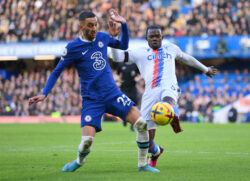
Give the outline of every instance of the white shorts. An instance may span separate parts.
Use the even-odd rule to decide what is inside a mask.
[[[161,87],[157,87],[144,92],[143,97],[142,95],[141,111],[142,117],[147,121],[148,129],[149,130],[157,128],[160,125],[158,125],[154,122],[151,120],[151,116],[150,113],[153,106],[155,104],[158,102],[162,101],[163,98],[167,96],[168,96],[174,99],[176,103],[180,94],[180,90],[178,86],[177,87],[173,87],[168,89],[165,89]]]

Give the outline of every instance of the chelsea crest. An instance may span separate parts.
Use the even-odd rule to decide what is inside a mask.
[[[98,45],[101,49],[104,45],[102,41],[99,41],[98,44]]]

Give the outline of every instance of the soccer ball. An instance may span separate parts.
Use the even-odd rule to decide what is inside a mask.
[[[159,102],[155,104],[152,108],[151,113],[151,117],[154,122],[159,125],[166,125],[172,122],[174,117],[174,110],[171,105],[165,102]]]

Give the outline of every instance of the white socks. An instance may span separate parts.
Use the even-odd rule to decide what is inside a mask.
[[[141,116],[135,123],[134,126],[135,130],[136,128],[137,133],[137,137],[138,153],[138,167],[142,167],[146,165],[147,163],[147,157],[149,145],[149,136],[147,128],[147,124]]]
[[[83,165],[84,164],[86,160],[86,156],[90,153],[92,142],[93,144],[94,138],[95,137],[89,136],[82,136],[82,140],[79,146],[78,154],[77,158],[77,162],[79,165]]]

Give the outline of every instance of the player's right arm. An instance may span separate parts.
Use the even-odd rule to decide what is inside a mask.
[[[205,74],[211,78],[213,78],[211,77],[217,73],[217,69],[212,66],[208,67],[203,64],[196,59],[192,56],[184,52],[182,52],[180,48],[176,46],[177,52],[177,56],[176,58],[186,64],[200,70],[205,73]]]
[[[64,69],[66,67],[70,65],[73,61],[73,57],[71,52],[67,52],[70,50],[67,46],[67,48],[65,48],[63,55],[60,60],[55,69],[53,70],[48,79],[41,95],[35,96],[31,98],[29,98],[29,105],[31,105],[38,102],[45,100],[45,99],[50,92],[54,86],[57,80],[61,73]]]
[[[112,9],[111,9],[109,13],[108,28],[110,35],[114,37],[109,37],[109,41],[108,46],[114,48],[120,49],[122,50],[126,50],[128,49],[129,41],[129,31],[128,26],[126,22],[125,18],[124,18],[118,14],[116,10]],[[113,38],[119,34],[122,29],[121,38],[120,40]]]

